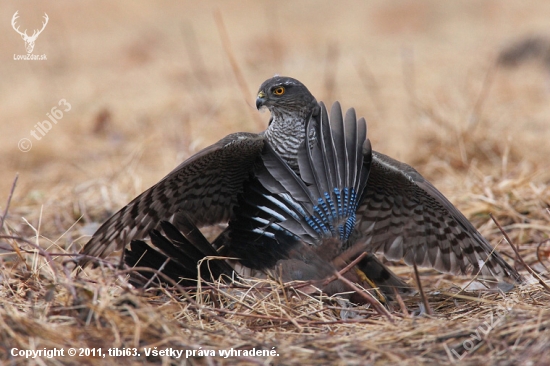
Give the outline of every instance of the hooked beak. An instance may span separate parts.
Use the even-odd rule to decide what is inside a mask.
[[[262,91],[260,91],[257,96],[256,103],[256,107],[258,110],[262,107],[263,107],[266,101],[265,96],[266,98],[266,94]]]

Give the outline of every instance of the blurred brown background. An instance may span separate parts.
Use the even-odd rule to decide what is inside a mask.
[[[234,131],[262,131],[269,115],[255,111],[254,97],[259,84],[276,73],[294,77],[304,82],[315,96],[329,104],[338,99],[345,109],[352,106],[366,119],[374,149],[414,165],[450,197],[459,197],[469,187],[463,183],[471,176],[499,175],[500,179],[517,169],[527,171],[536,182],[536,173],[545,170],[550,149],[550,68],[536,58],[509,68],[495,65],[500,54],[515,42],[531,36],[550,36],[550,1],[363,1],[205,1],[201,2],[143,1],[35,1],[31,2],[3,1],[0,5],[0,66],[0,207],[3,211],[15,173],[20,175],[11,211],[36,223],[40,206],[45,216],[55,218],[56,233],[63,233],[78,217],[97,222],[157,181],[192,153]],[[45,12],[50,21],[37,39],[33,55],[47,54],[47,61],[15,61],[13,55],[26,55],[23,39],[12,29],[11,18],[18,9],[20,30],[39,29]],[[72,107],[39,142],[30,136],[30,132],[64,98]],[[28,137],[34,144],[29,152],[20,152],[17,142]]]

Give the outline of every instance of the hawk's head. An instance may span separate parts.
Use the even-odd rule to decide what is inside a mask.
[[[260,109],[265,106],[269,109],[272,114],[287,114],[298,113],[308,115],[312,108],[317,107],[317,101],[305,86],[299,81],[290,77],[276,76],[265,81],[260,87],[257,96],[256,103],[256,107]]]

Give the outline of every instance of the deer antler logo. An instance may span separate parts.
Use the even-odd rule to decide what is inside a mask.
[[[19,27],[16,28],[16,20],[19,16],[18,15],[18,10],[13,16],[11,23],[13,28],[17,33],[21,35],[21,36],[25,42],[25,46],[28,54],[32,53],[34,48],[35,42],[37,38],[44,29],[47,24],[49,19],[46,12],[44,16],[45,20],[41,30],[34,30],[34,31],[31,37],[26,34],[26,30],[23,32],[19,31]]]

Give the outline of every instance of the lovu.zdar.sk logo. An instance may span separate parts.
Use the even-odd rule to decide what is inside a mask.
[[[25,47],[28,55],[14,55],[14,60],[46,60],[46,55],[36,55],[32,54],[35,44],[36,39],[42,32],[46,26],[48,22],[49,18],[45,12],[44,18],[45,20],[42,24],[42,28],[39,30],[35,29],[31,36],[27,35],[27,29],[23,32],[20,31],[18,26],[16,26],[16,21],[19,17],[18,15],[18,11],[16,11],[12,18],[11,24],[14,30],[21,36],[25,43]]]

